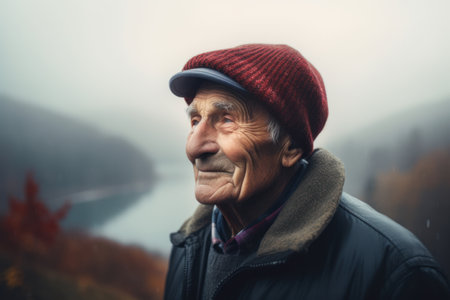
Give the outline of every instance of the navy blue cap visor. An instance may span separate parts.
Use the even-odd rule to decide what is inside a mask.
[[[195,95],[200,85],[204,81],[208,81],[222,85],[233,89],[242,92],[246,93],[247,91],[238,83],[232,79],[225,75],[215,70],[207,68],[194,68],[196,69],[191,69],[180,72],[171,77],[169,84],[170,89],[175,96],[191,98],[195,97]]]

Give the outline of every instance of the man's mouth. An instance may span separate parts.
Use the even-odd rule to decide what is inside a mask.
[[[227,159],[219,158],[221,159],[214,159],[216,160],[209,159],[205,160],[201,159],[196,159],[195,162],[195,167],[196,167],[198,171],[208,173],[233,173],[234,169],[234,165]]]
[[[198,171],[206,173],[232,173],[232,172],[223,168],[207,167],[199,167],[196,165]]]

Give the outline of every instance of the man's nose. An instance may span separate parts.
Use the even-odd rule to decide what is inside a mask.
[[[216,140],[217,138],[217,131],[208,119],[203,119],[194,127],[188,137],[186,145],[186,152],[189,159],[192,163],[196,159],[208,154],[215,154],[220,150]]]

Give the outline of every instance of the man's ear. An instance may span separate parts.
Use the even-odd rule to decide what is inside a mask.
[[[281,160],[282,166],[288,168],[293,166],[298,161],[299,161],[303,154],[303,152],[301,148],[297,147],[294,146],[292,141],[290,137],[287,136],[283,142],[283,147],[281,155]]]

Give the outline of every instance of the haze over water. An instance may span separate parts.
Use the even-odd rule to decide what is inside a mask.
[[[194,195],[194,182],[192,172],[188,172],[180,171],[177,165],[167,165],[157,171],[161,177],[153,189],[147,194],[143,195],[139,201],[130,207],[121,214],[99,227],[91,229],[93,233],[111,238],[127,244],[136,244],[144,247],[149,250],[158,252],[164,255],[169,255],[171,244],[169,240],[170,233],[177,231],[183,221],[189,217],[194,211],[197,205]]]

